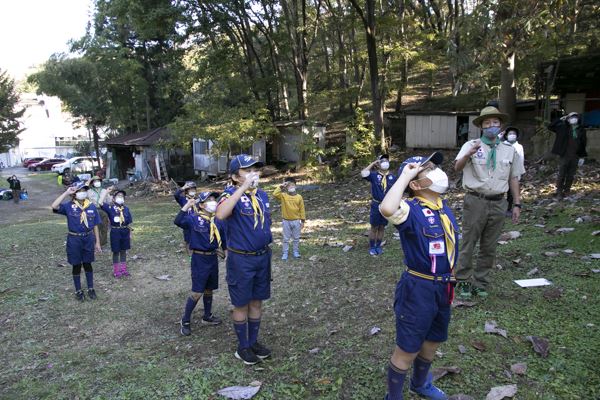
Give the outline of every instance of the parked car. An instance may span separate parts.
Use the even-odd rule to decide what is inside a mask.
[[[23,161],[23,167],[28,168],[31,164],[40,162],[44,160],[46,158],[42,157],[35,157],[31,158],[25,158]]]
[[[66,160],[63,159],[53,158],[48,158],[41,161],[42,162],[34,163],[29,165],[28,168],[31,171],[38,171],[51,170],[52,166],[62,163]]]
[[[100,168],[96,159],[92,157],[86,156],[80,156],[78,157],[73,157],[61,163],[57,164],[52,167],[52,171],[59,174],[70,173],[81,173],[92,172],[96,169]]]

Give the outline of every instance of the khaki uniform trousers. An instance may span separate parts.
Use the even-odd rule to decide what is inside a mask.
[[[490,282],[490,272],[493,268],[495,263],[497,243],[502,231],[506,217],[505,213],[507,209],[507,200],[503,198],[496,200],[489,200],[477,197],[469,194],[465,194],[464,201],[462,225],[462,237],[456,274],[457,281],[470,281],[474,286],[484,289]],[[476,243],[479,243],[479,250],[474,268],[473,261]]]

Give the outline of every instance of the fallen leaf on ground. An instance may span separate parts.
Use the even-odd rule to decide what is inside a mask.
[[[331,379],[327,378],[322,378],[316,381],[317,384],[328,385],[332,383]]]
[[[318,261],[318,256],[316,255],[312,255],[314,256],[309,257],[309,261],[314,262]]]
[[[568,254],[573,254],[574,252],[574,250],[570,249],[567,249],[563,250],[563,253]]]
[[[533,348],[536,353],[540,354],[542,358],[547,358],[549,353],[549,343],[548,339],[535,336],[526,336],[526,339],[532,343],[533,344]]]
[[[155,276],[156,279],[163,281],[170,281],[172,278],[172,276],[167,274],[168,275],[163,275]]]
[[[217,393],[222,396],[231,399],[250,399],[256,395],[260,389],[260,385],[258,386],[233,386],[224,388],[218,391]]]
[[[342,250],[345,252],[348,252],[353,249],[353,246],[349,245],[345,245],[347,246],[344,246]]]
[[[500,335],[504,337],[505,338],[507,338],[507,331],[498,327],[496,321],[491,320],[493,321],[486,321],[484,327],[485,334],[486,333],[491,333]]]
[[[452,304],[452,307],[472,307],[476,305],[477,303],[477,302],[458,300],[454,300]]]
[[[600,273],[600,269],[592,269],[590,270],[594,273]]]
[[[539,270],[537,267],[533,269],[529,271],[528,271],[526,275],[529,276],[531,276],[539,272]]]
[[[480,351],[485,351],[486,349],[486,344],[480,341],[472,341],[471,344],[474,348]]]
[[[600,259],[600,253],[592,253],[591,255],[590,253],[590,258],[595,259]]]
[[[509,231],[501,234],[498,240],[503,241],[513,240],[518,238],[521,236],[521,232],[517,231]]]
[[[559,253],[555,252],[544,252],[544,255],[548,257],[555,257],[559,255]]]
[[[437,367],[432,369],[431,371],[433,378],[432,378],[434,382],[448,374],[448,373],[457,374],[461,372],[460,368],[456,366],[451,366],[449,367]]]
[[[596,236],[600,235],[600,230],[596,230],[598,231],[593,231],[592,234],[592,236]]]
[[[459,344],[458,349],[461,354],[465,354],[467,351],[466,347],[464,345],[460,345]]]
[[[370,329],[370,335],[372,336],[377,334],[381,332],[381,328],[380,328],[376,326],[375,326]]]
[[[320,348],[317,347],[309,350],[309,354],[318,354],[320,352]]]
[[[558,288],[551,288],[544,291],[543,296],[548,300],[555,300],[561,297],[562,295],[562,290]]]
[[[63,263],[59,263],[58,262],[57,267],[66,267],[67,265]]]
[[[495,387],[490,390],[486,397],[486,400],[501,400],[507,397],[513,397],[517,392],[517,385],[507,385]]]
[[[525,375],[527,370],[527,364],[525,363],[518,363],[511,365],[511,372],[518,375]]]
[[[554,232],[559,233],[567,233],[572,232],[576,229],[575,228],[569,227],[562,227],[564,228],[559,228]]]

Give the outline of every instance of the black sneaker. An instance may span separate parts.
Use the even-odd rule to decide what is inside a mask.
[[[82,302],[85,301],[85,296],[83,290],[80,290],[75,293],[76,299]]]
[[[211,313],[209,317],[203,316],[201,323],[211,325],[218,325],[222,323],[222,321],[219,317],[213,316],[215,315]]]
[[[251,348],[255,355],[261,359],[263,359],[267,358],[271,356],[271,350],[264,346],[258,342],[255,342],[251,347]]]
[[[92,288],[91,288],[87,290],[87,294],[90,299],[93,300],[97,299],[97,296],[94,289]]]
[[[186,336],[190,336],[191,334],[191,328],[190,323],[189,321],[185,322],[182,319],[180,322],[181,327],[180,330],[181,335]]]
[[[241,360],[247,365],[254,365],[260,362],[260,358],[258,358],[252,350],[251,348],[246,348],[242,349],[238,349],[235,353],[235,357]]]

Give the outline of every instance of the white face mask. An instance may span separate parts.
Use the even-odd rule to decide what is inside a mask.
[[[116,196],[114,200],[116,204],[122,205],[124,202],[124,198],[122,196],[118,196],[117,198]]]
[[[574,117],[568,119],[569,124],[574,125],[576,125],[578,122],[578,118]]]
[[[512,143],[516,142],[517,138],[517,135],[515,134],[511,134],[507,135],[507,140]]]
[[[448,188],[449,184],[448,177],[444,171],[439,168],[430,171],[425,175],[433,183],[427,188],[436,193],[443,194]]]
[[[215,212],[217,208],[217,202],[212,200],[204,203],[204,209],[209,213],[215,213]]]
[[[196,195],[196,191],[188,191],[188,196],[193,197]]]
[[[389,165],[390,165],[388,161],[384,161],[380,163],[380,168],[384,171],[389,169]]]
[[[75,196],[77,200],[84,200],[88,198],[88,196],[87,192],[83,191],[80,191],[76,193]]]
[[[102,184],[100,181],[95,181],[94,180],[93,185],[95,188],[100,188]]]
[[[289,187],[288,190],[289,193],[294,193],[296,192],[296,188],[294,187]]]

